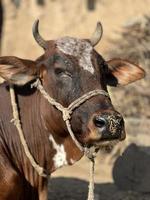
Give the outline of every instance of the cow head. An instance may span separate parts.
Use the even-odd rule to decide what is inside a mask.
[[[99,89],[103,90],[107,92],[107,87],[108,85],[112,86],[125,85],[135,81],[144,77],[144,71],[138,66],[125,60],[119,59],[113,59],[109,61],[105,61],[101,55],[93,48],[99,41],[102,35],[102,28],[99,22],[91,39],[80,39],[69,37],[65,37],[55,40],[45,41],[38,32],[38,21],[36,21],[33,27],[33,34],[36,41],[44,50],[44,54],[35,61],[21,59],[16,57],[0,57],[0,76],[9,82],[21,86],[27,84],[36,78],[40,78],[44,88],[48,93],[52,97],[61,104],[66,107],[72,102],[84,94],[92,90]],[[77,139],[84,145],[91,145],[95,144],[99,145],[107,141],[118,140],[122,140],[125,138],[125,134],[123,117],[114,108],[109,97],[98,95],[91,98],[75,109],[72,115],[71,122],[72,129]],[[49,105],[45,99],[41,97],[41,112],[43,123],[47,130],[54,133],[59,137],[67,137],[68,133],[60,112],[54,107]]]

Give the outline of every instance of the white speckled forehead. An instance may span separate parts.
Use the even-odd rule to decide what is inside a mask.
[[[84,40],[79,39],[70,37],[65,37],[58,39],[56,42],[57,48],[64,53],[70,55],[77,57],[78,61],[79,59],[79,64],[83,69],[88,71],[93,74],[94,72],[94,67],[93,67],[91,59],[93,47],[92,46],[90,43]]]

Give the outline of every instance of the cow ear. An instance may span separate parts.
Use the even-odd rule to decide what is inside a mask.
[[[10,83],[18,85],[23,85],[34,79],[38,76],[38,70],[36,66],[36,62],[34,61],[21,59],[13,56],[3,56],[5,57],[0,57],[0,77],[1,77]]]
[[[145,71],[140,67],[139,66],[129,62],[129,61],[124,60],[120,59],[113,59],[109,61],[107,61],[108,68],[108,72],[106,74],[106,80],[107,84],[111,86],[126,85],[136,81],[143,78],[145,75]]]

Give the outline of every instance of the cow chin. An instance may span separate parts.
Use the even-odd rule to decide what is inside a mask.
[[[95,146],[100,148],[102,147],[113,146],[119,142],[125,139],[126,136],[125,131],[124,129],[123,129],[119,131],[114,134],[114,132],[112,136],[112,133],[108,132],[105,134],[110,137],[105,138],[103,137],[103,133],[98,131],[99,130],[94,130],[89,132],[87,135],[86,133],[84,139],[83,137],[84,143],[85,144],[87,145],[85,146]]]

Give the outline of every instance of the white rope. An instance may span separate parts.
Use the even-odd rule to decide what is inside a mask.
[[[94,176],[95,166],[95,162],[94,157],[92,160],[91,158],[90,167],[90,175],[89,184],[88,188],[89,188],[88,192],[88,196],[87,200],[94,200]]]
[[[71,125],[69,121],[70,120],[66,120],[66,124],[68,131],[69,132],[72,139],[76,145],[80,150],[82,153],[84,150],[84,149],[75,137],[75,134],[74,136],[73,132],[71,128]]]
[[[30,151],[29,150],[28,146],[24,137],[23,131],[21,125],[21,123],[19,117],[18,108],[16,103],[15,94],[14,88],[13,85],[10,85],[10,94],[12,106],[13,112],[13,119],[10,121],[13,122],[16,127],[17,128],[20,139],[21,142],[24,149],[26,155],[30,161],[30,162],[33,167],[37,172],[40,176],[47,177],[47,174],[44,173],[44,169],[37,164]]]

